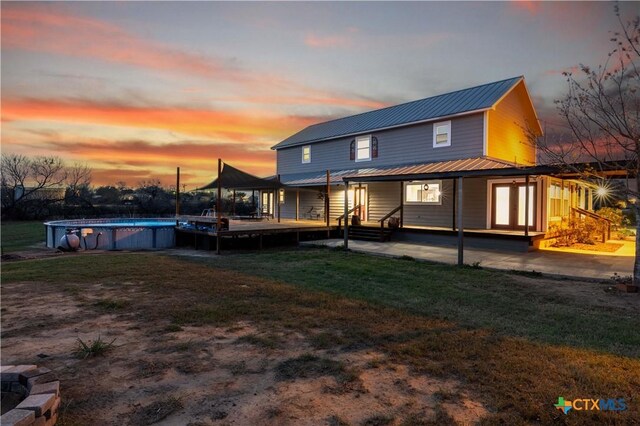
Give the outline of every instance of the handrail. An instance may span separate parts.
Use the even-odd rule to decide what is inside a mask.
[[[361,207],[362,206],[358,204],[344,214],[335,219],[338,220],[338,229],[340,229],[342,220],[345,219],[345,216],[348,217],[350,213],[354,213],[353,212]]]
[[[584,209],[576,207],[570,207],[571,211],[591,218],[597,221],[604,221],[606,226],[606,231],[604,228],[602,237],[603,239],[603,244],[607,240],[611,238],[611,226],[612,222],[610,219]]]
[[[400,205],[391,211],[386,215],[383,218],[379,219],[379,222],[383,222],[388,219],[394,214],[400,210],[403,209],[403,205]]]

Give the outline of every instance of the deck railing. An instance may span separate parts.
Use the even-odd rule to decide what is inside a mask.
[[[611,225],[612,221],[609,219],[599,215],[595,213],[581,208],[575,207],[571,207],[571,211],[572,215],[579,215],[588,217],[595,220],[603,225],[602,240],[603,243],[611,238]]]
[[[403,226],[403,210],[404,206],[403,203],[392,210],[380,219],[379,218],[381,233],[381,237],[384,233],[384,223],[394,215],[395,213],[400,212],[399,228]]]
[[[342,220],[348,220],[349,215],[355,211],[359,209],[360,209],[361,205],[358,204],[351,209],[346,212],[348,213],[343,214],[337,218],[336,219],[338,222],[338,231],[340,234],[341,230]]]

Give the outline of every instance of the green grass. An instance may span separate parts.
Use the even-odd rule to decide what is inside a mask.
[[[77,358],[84,359],[91,357],[98,356],[103,356],[106,352],[112,348],[114,343],[116,339],[114,339],[110,342],[106,342],[101,339],[101,336],[98,336],[98,338],[92,341],[90,340],[86,342],[79,338],[77,340],[77,346],[74,354]]]
[[[458,268],[446,265],[376,257],[354,253],[341,253],[329,250],[312,249],[293,251],[276,251],[226,256],[222,262],[215,260],[211,264],[276,280],[313,290],[326,291],[350,298],[371,302],[413,313],[455,322],[463,326],[488,328],[506,335],[529,338],[545,342],[593,348],[634,356],[640,356],[640,332],[629,325],[635,322],[636,318],[632,311],[592,306],[579,299],[554,298],[533,288],[510,274],[473,268]]]
[[[45,230],[43,223],[39,221],[9,222],[4,221],[1,225],[1,245],[3,254],[19,251],[27,250],[38,244],[44,244]]]

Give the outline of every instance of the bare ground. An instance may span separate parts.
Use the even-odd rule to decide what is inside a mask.
[[[262,330],[249,322],[238,322],[231,326],[172,327],[169,323],[149,323],[122,309],[96,311],[95,304],[103,300],[120,301],[125,308],[127,297],[145,297],[132,282],[127,295],[127,283],[122,283],[117,289],[101,284],[84,286],[80,294],[72,284],[62,292],[29,283],[3,284],[2,317],[2,363],[35,363],[55,370],[62,382],[63,403],[61,424],[129,424],[204,425],[230,424],[249,425],[266,424],[352,425],[476,423],[487,414],[487,409],[457,380],[430,377],[389,359],[384,353],[369,349],[353,348],[347,350],[317,349],[324,336],[340,334],[335,330],[313,329],[308,336],[285,329]],[[80,360],[72,354],[78,338],[88,342],[99,336],[106,341],[116,340],[108,355]]]

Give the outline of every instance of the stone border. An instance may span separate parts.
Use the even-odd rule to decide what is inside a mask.
[[[33,365],[5,365],[0,367],[0,373],[2,392],[8,392],[25,393],[25,398],[17,406],[0,417],[0,423],[4,426],[29,426],[33,425],[42,426],[52,426],[57,422],[59,409],[61,401],[59,388],[60,384],[55,375],[50,369]]]

